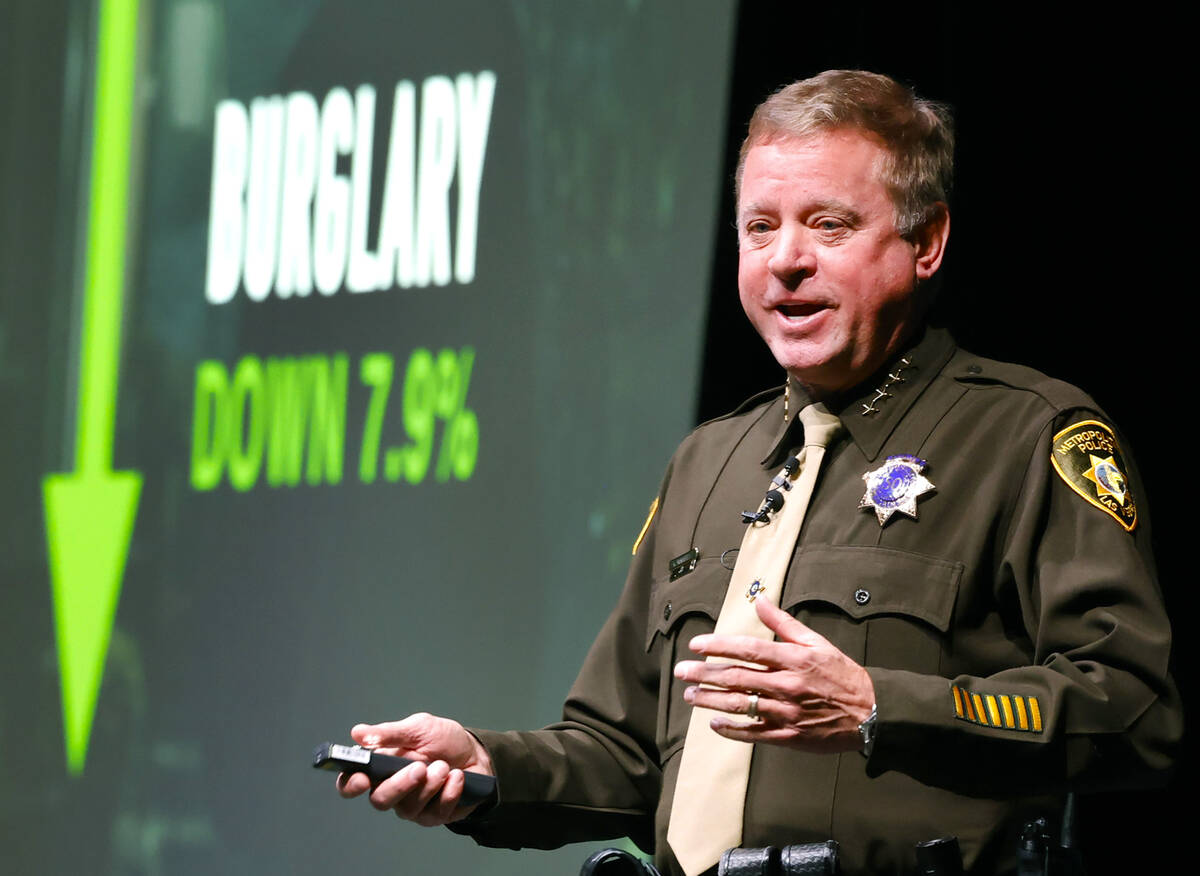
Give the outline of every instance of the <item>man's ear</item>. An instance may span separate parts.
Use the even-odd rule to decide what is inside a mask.
[[[931,278],[940,268],[947,244],[950,228],[950,217],[948,207],[944,202],[937,202],[930,211],[930,216],[922,226],[914,231],[911,239],[915,254],[915,269],[918,280],[925,281]]]

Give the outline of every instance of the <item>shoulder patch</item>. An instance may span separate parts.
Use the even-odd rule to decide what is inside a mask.
[[[1084,420],[1072,424],[1055,435],[1052,442],[1051,460],[1055,469],[1067,485],[1085,500],[1113,517],[1129,532],[1137,525],[1137,511],[1131,487],[1126,474],[1128,470],[1112,429],[1105,423],[1095,420]]]
[[[648,515],[639,533],[636,538],[632,548],[632,555],[636,555],[639,548],[647,533],[659,506],[659,499],[657,496],[652,503],[649,510]]]

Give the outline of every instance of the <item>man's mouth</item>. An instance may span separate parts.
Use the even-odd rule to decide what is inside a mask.
[[[776,310],[789,319],[799,320],[813,315],[827,309],[828,305],[816,302],[806,303],[784,303],[777,306]]]

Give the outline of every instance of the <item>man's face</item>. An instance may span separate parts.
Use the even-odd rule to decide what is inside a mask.
[[[849,388],[870,376],[904,345],[923,315],[914,293],[917,280],[931,277],[939,265],[948,227],[948,216],[908,242],[896,231],[894,206],[877,173],[885,154],[881,146],[854,130],[839,129],[799,139],[784,138],[752,146],[744,165],[738,212],[740,298],[745,312],[781,366],[819,396]]]

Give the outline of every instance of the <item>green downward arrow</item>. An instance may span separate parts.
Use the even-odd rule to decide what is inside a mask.
[[[46,475],[43,488],[60,675],[67,767],[73,774],[82,774],[142,482],[139,472],[112,470],[125,260],[138,0],[101,0],[93,114],[92,155],[74,473]]]

